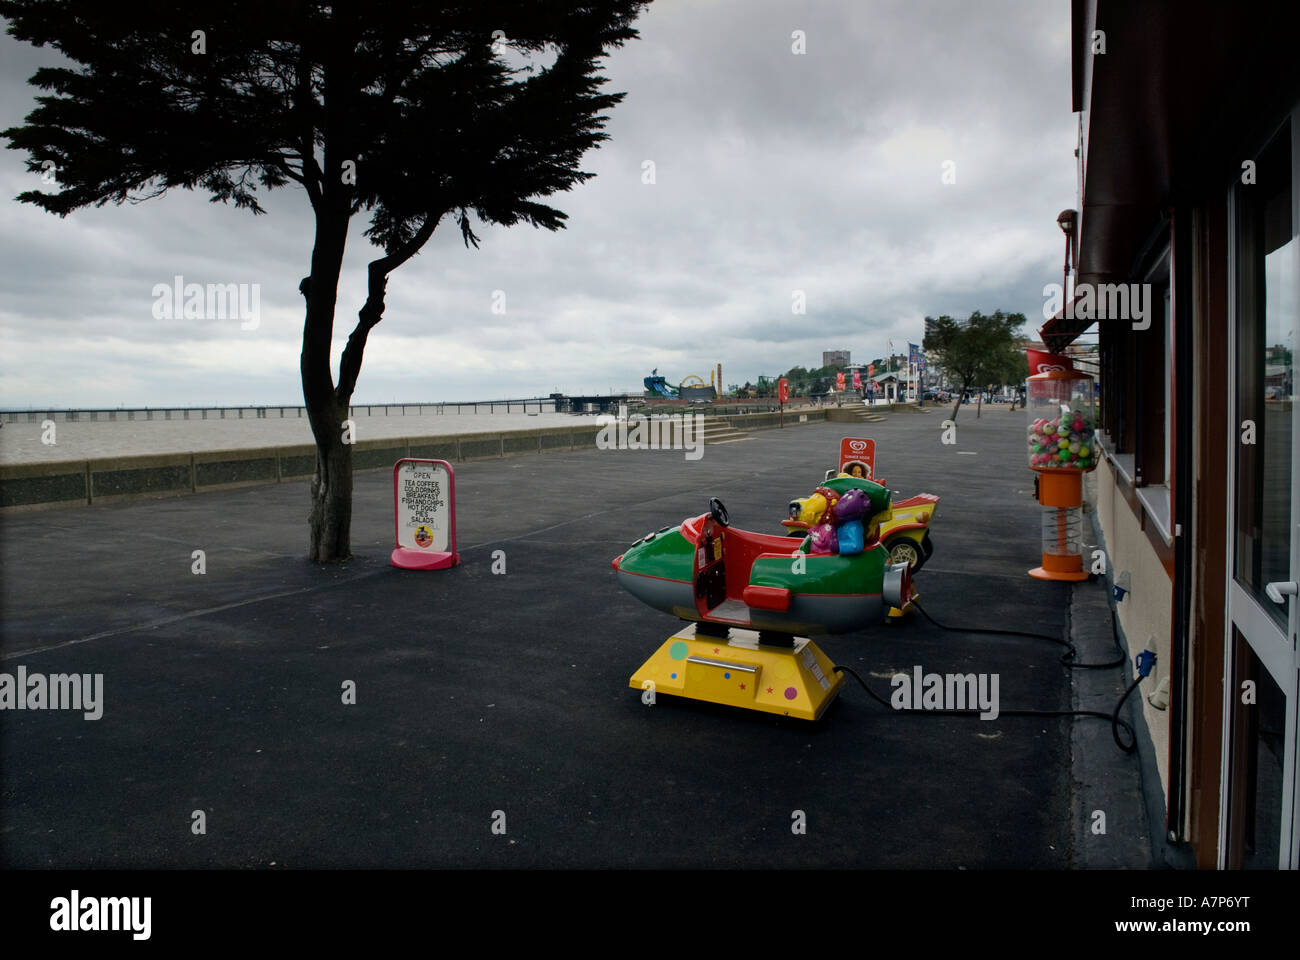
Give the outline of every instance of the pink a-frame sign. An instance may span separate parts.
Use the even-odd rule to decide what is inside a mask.
[[[395,533],[396,546],[391,556],[392,565],[405,569],[428,570],[445,569],[460,564],[456,543],[454,470],[447,461],[405,458],[396,463],[393,469]]]

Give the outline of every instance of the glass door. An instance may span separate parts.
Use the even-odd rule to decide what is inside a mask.
[[[1233,286],[1229,359],[1229,401],[1236,412],[1229,438],[1229,639],[1225,659],[1225,763],[1221,866],[1229,868],[1300,868],[1297,821],[1297,701],[1300,697],[1296,653],[1300,601],[1295,594],[1300,573],[1300,419],[1295,414],[1295,351],[1300,334],[1300,195],[1296,189],[1297,130],[1300,113],[1295,112],[1254,158],[1254,183],[1236,183],[1232,196],[1230,276]]]

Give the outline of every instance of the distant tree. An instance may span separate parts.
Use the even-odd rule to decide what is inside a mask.
[[[1018,386],[1024,383],[1029,374],[1028,360],[1025,351],[1028,342],[1023,338],[1017,338],[1014,348],[1006,357],[1006,365],[990,383],[990,387],[995,389],[1005,386]],[[1014,410],[1015,402],[1014,398],[1012,407]]]
[[[352,449],[343,430],[369,333],[384,315],[387,276],[421,250],[444,218],[456,225],[466,245],[479,245],[472,221],[510,226],[521,222],[554,231],[564,226],[565,213],[537,201],[593,177],[577,167],[584,152],[607,139],[604,116],[624,95],[601,93],[600,58],[638,34],[632,25],[647,0],[475,0],[339,0],[335,2],[227,0],[200,8],[145,0],[124,4],[94,0],[0,0],[12,37],[39,46],[53,46],[78,66],[41,68],[29,81],[45,94],[22,126],[5,130],[11,149],[27,150],[29,171],[56,165],[58,192],[27,191],[16,198],[63,216],[84,206],[155,198],[173,187],[205,190],[213,200],[262,214],[256,188],[274,189],[293,181],[304,189],[315,217],[309,275],[297,285],[306,306],[299,374],[318,457],[311,488],[310,559],[335,562],[349,557],[352,504]],[[368,263],[367,298],[341,355],[336,382],[330,364],[338,285],[351,218],[369,211],[368,239],[383,252]]]
[[[946,371],[957,391],[952,419],[956,420],[965,392],[973,386],[983,387],[989,384],[1013,382],[1016,354],[1021,350],[1016,333],[1026,321],[1023,314],[1008,314],[999,310],[987,316],[976,311],[965,324],[960,324],[948,315],[939,317],[923,340],[923,348],[934,353],[938,364]]]

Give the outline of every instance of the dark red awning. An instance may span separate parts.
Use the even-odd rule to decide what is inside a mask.
[[[1040,328],[1039,337],[1051,353],[1062,353],[1064,349],[1093,324],[1095,318],[1088,317],[1068,316],[1074,314],[1074,306],[1077,301],[1077,297],[1070,300],[1049,320]]]

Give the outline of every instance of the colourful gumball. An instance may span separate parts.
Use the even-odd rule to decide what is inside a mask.
[[[1078,452],[1081,459],[1087,459],[1090,454],[1090,448],[1086,445],[1080,445]]]
[[[1068,449],[1063,449],[1058,453],[1058,457],[1060,461],[1065,461],[1069,459],[1069,453]]]

